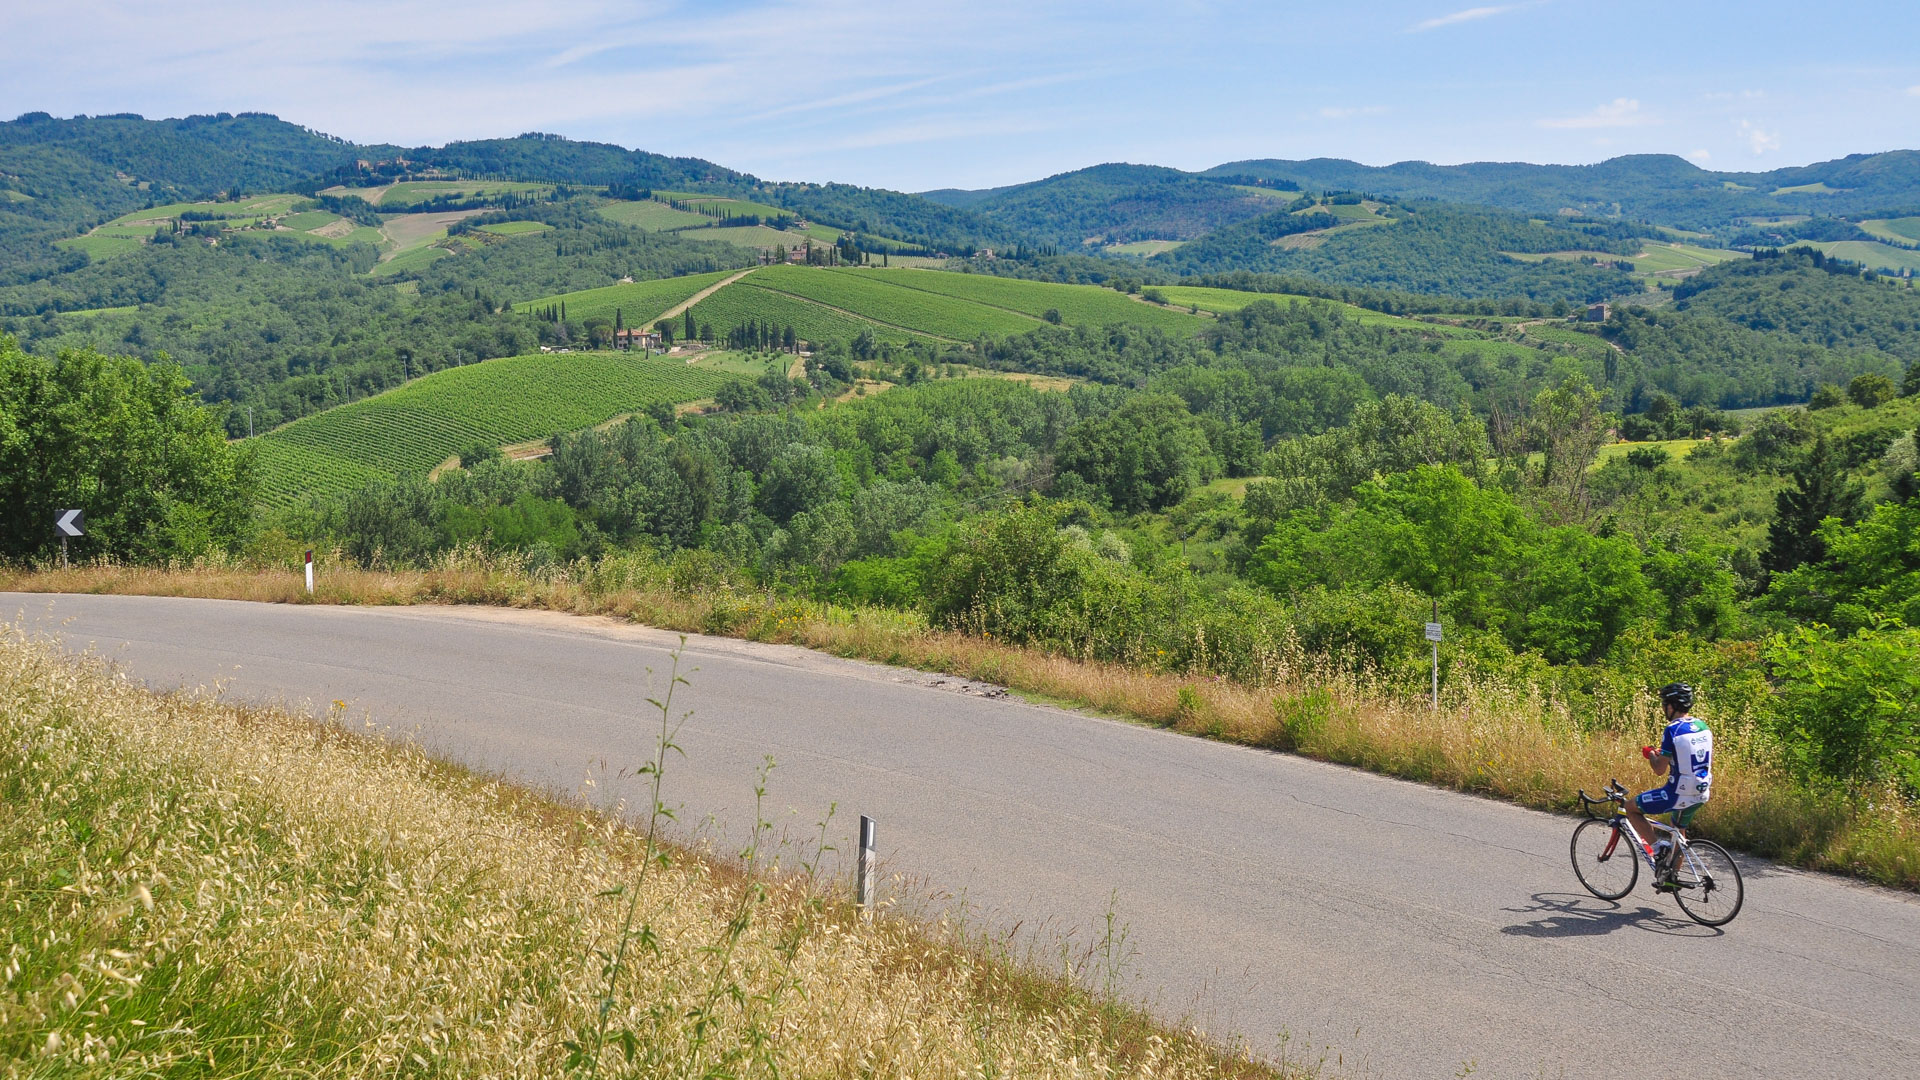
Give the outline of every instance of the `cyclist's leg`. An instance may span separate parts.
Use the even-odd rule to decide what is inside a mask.
[[[1636,833],[1648,847],[1654,846],[1658,839],[1656,831],[1648,820],[1648,815],[1657,815],[1672,811],[1675,794],[1671,788],[1663,787],[1643,792],[1625,804],[1625,812]]]

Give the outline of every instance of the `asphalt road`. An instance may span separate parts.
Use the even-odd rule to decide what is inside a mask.
[[[844,852],[858,813],[879,820],[879,851],[902,896],[964,896],[980,925],[1062,936],[1075,949],[1094,941],[1110,906],[1125,929],[1123,987],[1161,1012],[1271,1052],[1279,1035],[1343,1055],[1342,1074],[1431,1077],[1474,1076],[1920,1077],[1920,903],[1912,896],[1747,861],[1747,908],[1724,932],[1699,927],[1644,884],[1618,905],[1582,893],[1567,861],[1570,820],[1367,774],[1028,704],[977,686],[780,647],[698,637],[687,643],[691,709],[667,783],[685,824],[738,839],[751,821],[753,777],[766,754],[778,759],[767,806],[786,829],[803,834],[836,802],[833,837]],[[326,707],[334,699],[455,759],[537,785],[575,793],[590,774],[602,800],[623,791],[610,773],[645,756],[646,667],[664,673],[675,635],[602,620],[488,609],[295,607],[184,599],[0,594],[0,613],[107,656],[156,688],[221,683],[230,697]]]

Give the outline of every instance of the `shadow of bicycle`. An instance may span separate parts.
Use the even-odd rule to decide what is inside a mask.
[[[1537,893],[1532,896],[1533,905],[1502,909],[1521,914],[1543,913],[1544,917],[1503,927],[1501,932],[1509,935],[1546,938],[1603,936],[1625,928],[1676,937],[1710,938],[1722,935],[1722,929],[1703,926],[1652,907],[1642,906],[1632,908],[1577,893]]]

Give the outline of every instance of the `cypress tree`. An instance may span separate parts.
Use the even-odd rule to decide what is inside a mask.
[[[696,338],[696,330],[695,321],[691,311],[691,306],[684,312],[684,329],[683,338],[687,340],[692,340]]]
[[[1848,481],[1825,433],[1818,436],[1806,460],[1793,470],[1794,487],[1779,493],[1776,499],[1776,517],[1769,527],[1769,547],[1762,557],[1762,565],[1772,572],[1786,572],[1804,564],[1823,561],[1828,554],[1824,540],[1817,534],[1821,522],[1830,516],[1850,525],[1859,519],[1866,488],[1860,481]]]

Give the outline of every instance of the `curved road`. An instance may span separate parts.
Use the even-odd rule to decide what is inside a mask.
[[[856,814],[878,818],[880,851],[897,889],[918,896],[935,887],[963,896],[986,925],[1066,934],[1082,948],[1111,903],[1126,929],[1124,987],[1165,1014],[1271,1051],[1278,1033],[1344,1054],[1345,1072],[1391,1076],[1535,1076],[1646,1075],[1668,1068],[1688,1077],[1920,1077],[1920,902],[1911,896],[1749,861],[1747,909],[1724,933],[1698,927],[1643,885],[1618,905],[1580,893],[1566,859],[1569,820],[1292,757],[1258,752],[1024,703],[976,685],[773,646],[695,637],[683,751],[667,777],[682,820],[739,837],[752,812],[752,776],[767,753],[778,759],[767,806],[801,835],[836,801],[835,842],[845,853]],[[595,772],[603,799],[619,786],[603,774],[644,756],[645,667],[663,672],[674,635],[606,620],[490,609],[297,607],[188,599],[0,594],[0,610],[79,649],[92,647],[157,688],[221,682],[230,697],[325,705],[335,699],[460,761],[569,793]]]

